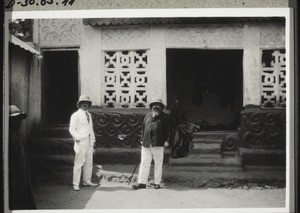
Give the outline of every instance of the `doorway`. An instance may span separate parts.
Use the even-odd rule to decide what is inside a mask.
[[[202,130],[233,130],[239,128],[239,115],[243,105],[243,68],[242,64],[243,54],[243,50],[213,50],[191,49],[167,49],[167,106],[171,109],[174,104],[176,99],[180,101],[181,106],[186,114],[187,121],[201,126]]]
[[[43,125],[47,125],[64,126],[69,124],[71,114],[76,110],[76,103],[78,99],[78,50],[50,50],[48,51],[43,51],[43,86]]]

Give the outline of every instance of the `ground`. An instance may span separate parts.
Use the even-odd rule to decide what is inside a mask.
[[[276,208],[280,212],[284,212],[285,202],[286,197],[285,188],[255,184],[249,185],[241,185],[233,187],[212,188],[206,187],[195,187],[187,185],[174,183],[163,183],[161,189],[155,190],[150,181],[146,189],[136,190],[132,190],[131,186],[136,183],[136,171],[131,183],[128,185],[128,178],[130,177],[135,165],[105,165],[102,169],[99,165],[94,167],[93,181],[101,184],[97,187],[82,187],[79,192],[72,190],[72,168],[61,168],[51,172],[44,171],[42,175],[33,174],[33,186],[35,199],[38,209],[95,209],[108,211],[109,210],[125,210],[131,209],[135,210],[148,209],[163,209],[165,213],[169,209],[175,211],[186,210],[197,210],[197,212],[201,212],[207,208],[233,208],[245,213],[242,208],[261,208],[261,210],[266,210],[266,208]],[[257,209],[253,212],[262,212]]]

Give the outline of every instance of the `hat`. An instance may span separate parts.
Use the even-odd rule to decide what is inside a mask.
[[[149,104],[151,109],[152,107],[152,105],[156,103],[160,104],[162,107],[163,109],[164,107],[164,105],[161,99],[155,99]]]
[[[77,103],[77,107],[80,108],[79,105],[80,102],[85,102],[83,101],[88,102],[89,102],[91,106],[92,103],[89,97],[90,96],[85,95],[81,95]]]
[[[10,105],[9,108],[9,116],[20,116],[21,115],[26,116],[26,113],[25,112],[21,112],[18,107],[14,105]]]

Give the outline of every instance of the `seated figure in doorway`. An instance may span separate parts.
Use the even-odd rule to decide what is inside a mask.
[[[180,158],[188,156],[189,150],[193,148],[192,136],[193,132],[198,131],[200,130],[199,126],[197,126],[191,123],[188,123],[187,110],[183,109],[178,99],[176,99],[174,105],[171,109],[172,127],[172,148],[171,157],[174,158]]]

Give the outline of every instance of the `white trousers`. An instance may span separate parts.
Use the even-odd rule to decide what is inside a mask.
[[[93,164],[93,146],[90,142],[88,138],[84,140],[80,140],[80,142],[74,142],[76,143],[74,147],[75,154],[75,158],[73,170],[73,185],[78,186],[79,186],[82,171],[83,169],[83,182],[87,183],[91,181]]]
[[[138,183],[141,184],[147,184],[151,165],[152,159],[154,159],[154,184],[159,184],[161,183],[162,175],[162,169],[164,154],[164,147],[152,147],[146,148],[142,146],[141,155],[141,161],[139,170]]]

